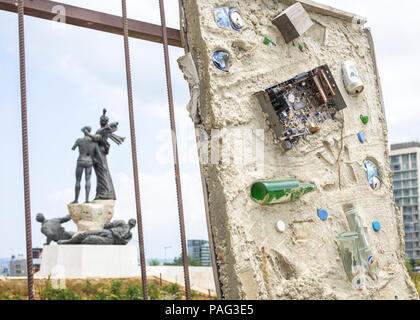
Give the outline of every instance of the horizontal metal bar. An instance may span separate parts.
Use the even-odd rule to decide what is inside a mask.
[[[26,0],[24,3],[24,9],[25,15],[42,19],[53,20],[57,15],[57,11],[60,7],[65,9],[65,23],[71,25],[121,35],[123,35],[123,27],[122,18],[118,16],[56,2],[47,0]],[[162,43],[162,33],[161,26],[131,19],[128,19],[129,35],[131,37],[158,43]],[[167,28],[168,40],[169,45],[178,47],[182,47],[180,34],[180,30],[171,28]],[[0,0],[0,10],[3,10],[17,13],[16,0]],[[62,14],[61,9],[59,14]]]

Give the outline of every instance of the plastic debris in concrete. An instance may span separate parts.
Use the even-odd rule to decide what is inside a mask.
[[[353,61],[344,61],[342,67],[342,73],[343,81],[345,88],[350,95],[356,95],[361,93],[364,89],[364,85],[360,77],[356,67]]]
[[[366,171],[366,176],[371,188],[374,190],[378,190],[381,186],[381,182],[379,178],[377,166],[372,162],[368,160],[363,162],[363,166],[365,171]]]
[[[283,233],[285,231],[286,227],[284,222],[282,221],[278,221],[276,225],[276,229],[279,233]]]
[[[369,117],[367,116],[361,115],[360,118],[363,124],[368,124],[369,120]]]
[[[219,69],[225,72],[229,72],[229,58],[230,56],[228,52],[224,51],[215,51],[213,55],[212,60],[215,66]]]
[[[357,133],[359,134],[357,135],[359,140],[361,143],[365,143],[366,141],[365,137],[363,132],[359,132],[361,133]]]
[[[298,42],[298,47],[300,51],[303,51],[304,47],[303,43],[302,42]]]
[[[328,218],[328,213],[327,211],[323,209],[319,209],[318,212],[318,216],[322,221],[326,221]]]
[[[372,223],[372,227],[375,232],[379,232],[381,229],[381,225],[379,221],[375,221]]]

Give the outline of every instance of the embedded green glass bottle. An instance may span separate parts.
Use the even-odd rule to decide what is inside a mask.
[[[293,179],[286,180],[262,181],[256,182],[251,188],[251,196],[253,200],[262,205],[267,205],[281,203],[291,202],[295,201],[299,199],[305,194],[314,190],[316,187],[315,185],[307,183],[303,183],[297,180]]]

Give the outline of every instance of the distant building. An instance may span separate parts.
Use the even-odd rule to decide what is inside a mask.
[[[12,256],[12,258],[9,265],[9,271],[10,277],[22,277],[27,276],[27,260],[23,258],[23,255],[18,255],[18,257]]]
[[[391,145],[391,169],[394,173],[393,181],[394,189],[394,196],[397,207],[401,210],[403,217],[405,236],[405,253],[407,259],[411,259],[420,260],[420,246],[419,223],[419,196],[418,173],[420,154],[420,143],[416,142],[411,142]]]
[[[208,241],[201,246],[201,261],[203,266],[210,266],[211,264],[210,248],[209,245]]]
[[[35,273],[39,271],[40,271],[42,255],[42,248],[33,248],[33,259],[34,271]]]
[[[196,260],[200,260],[202,265],[205,266],[209,266],[211,265],[211,261],[210,250],[208,241],[204,240],[188,240],[188,254],[191,258]]]
[[[27,276],[27,259],[24,258],[23,255],[18,255],[17,259],[14,255],[13,255],[9,264],[9,270],[8,268],[9,276],[12,277],[20,277]],[[40,270],[42,254],[42,249],[40,248],[33,248],[33,262],[34,272],[38,272]]]
[[[8,277],[9,275],[9,266],[6,266],[0,265],[0,277]]]

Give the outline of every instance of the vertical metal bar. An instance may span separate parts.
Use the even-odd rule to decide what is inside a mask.
[[[25,50],[24,29],[24,0],[18,0],[18,13],[19,35],[19,48],[20,70],[21,107],[22,133],[23,170],[24,180],[25,213],[26,239],[27,261],[28,300],[34,300],[34,296],[33,261],[32,243],[31,224],[30,188],[29,169],[29,159],[28,136],[27,109],[26,82]]]
[[[132,156],[134,179],[136,206],[138,225],[139,244],[140,252],[141,271],[143,294],[144,300],[148,300],[147,278],[146,269],[146,264],[144,246],[143,228],[141,206],[140,191],[137,158],[136,140],[135,129],[132,85],[131,68],[128,33],[128,24],[127,13],[126,0],[122,0],[123,25],[124,33],[124,40],[125,56],[126,68],[127,84],[128,100],[130,124]]]
[[[169,107],[170,122],[171,126],[173,151],[176,187],[177,194],[180,228],[182,251],[186,295],[186,299],[190,301],[191,297],[190,282],[188,266],[188,260],[186,244],[186,238],[184,217],[181,185],[179,163],[178,154],[177,139],[175,121],[173,98],[171,77],[168,44],[168,38],[167,34],[165,12],[163,0],[159,0],[161,20],[162,34],[164,54],[166,74],[167,88]]]
[[[204,174],[204,168],[203,164],[201,160],[201,149],[200,145],[201,143],[200,139],[199,134],[196,133],[201,130],[198,124],[194,123],[194,127],[196,134],[196,141],[199,163],[200,167],[200,171],[203,193],[203,197],[205,206],[205,210],[210,249],[213,273],[217,297],[220,301],[222,299],[221,282],[220,284],[219,268],[217,262],[217,258],[215,250],[214,240],[214,236],[212,230],[212,226],[209,207],[209,197],[207,183]],[[185,54],[190,53],[187,35],[188,25],[185,16],[185,11],[184,4],[183,0],[179,0],[180,24],[180,28],[181,42],[184,49]]]

